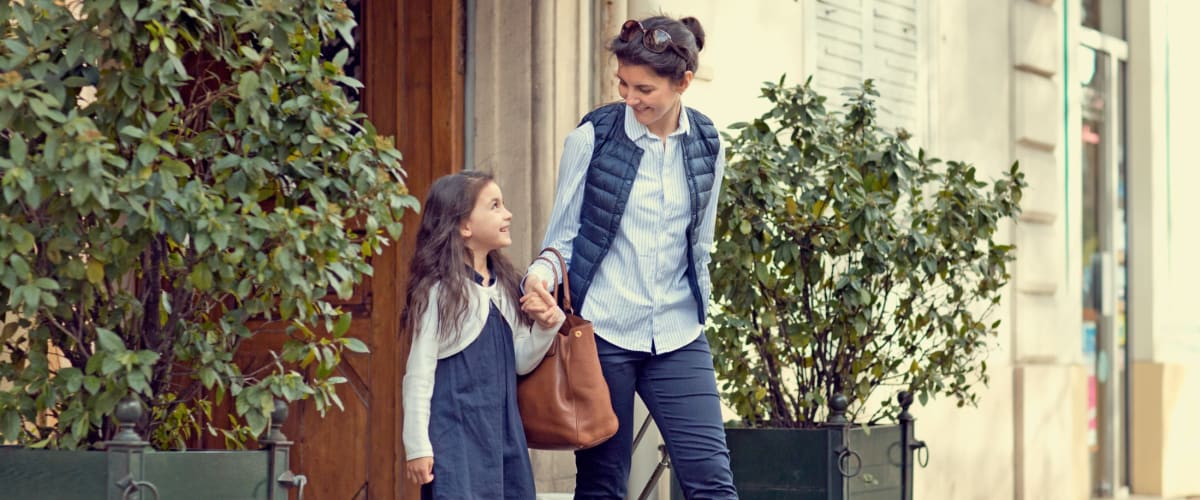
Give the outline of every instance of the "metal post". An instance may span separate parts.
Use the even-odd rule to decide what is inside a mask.
[[[648,481],[638,497],[638,500],[647,500],[655,489],[659,480],[666,469],[670,469],[670,458],[665,446],[660,444],[658,447],[660,454],[660,460]]]
[[[841,394],[835,394],[829,401],[829,414],[826,422],[823,426],[830,429],[829,440],[829,448],[832,452],[831,458],[833,466],[829,468],[829,475],[827,479],[827,498],[836,499],[846,498],[849,492],[849,479],[857,475],[862,465],[860,456],[849,447],[847,431],[850,423],[846,416],[849,403],[848,398]],[[857,465],[852,465],[857,459]]]
[[[118,423],[119,433],[112,439],[104,443],[108,467],[107,500],[158,500],[157,488],[151,483],[144,480],[144,455],[149,443],[142,439],[134,429],[138,421],[142,418],[143,412],[140,400],[130,395],[118,403],[115,413]],[[142,496],[145,492],[153,495]]]
[[[926,443],[915,439],[915,419],[909,411],[913,401],[912,394],[903,390],[898,397],[902,410],[898,417],[898,421],[901,428],[901,500],[913,500],[914,456],[918,449],[927,448]]]
[[[266,438],[259,441],[269,452],[269,466],[268,497],[272,500],[288,500],[288,488],[299,488],[298,495],[298,500],[303,500],[303,491],[307,481],[306,476],[293,473],[290,469],[290,449],[293,444],[282,432],[282,427],[288,416],[288,406],[282,401],[274,399],[274,408],[271,414],[271,422],[270,429]]]

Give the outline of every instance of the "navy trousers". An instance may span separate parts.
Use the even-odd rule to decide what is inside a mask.
[[[692,344],[668,353],[656,354],[624,350],[597,337],[599,356],[614,408],[620,424],[617,434],[600,446],[576,452],[577,477],[575,499],[625,499],[631,460],[633,435],[638,424],[633,421],[634,391],[642,398],[663,436],[672,464],[672,469],[687,499],[737,499],[737,494],[733,484],[711,354],[706,338],[702,333]]]

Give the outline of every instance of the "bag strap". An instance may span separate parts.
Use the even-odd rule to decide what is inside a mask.
[[[557,269],[554,265],[553,261],[546,257],[540,255],[533,261],[542,261],[546,263],[551,270],[553,276],[552,283],[554,287],[554,291],[553,295],[557,304],[559,300],[559,296],[561,292],[561,286],[559,283],[559,277]]]
[[[549,266],[553,276],[553,283],[555,283],[555,290],[554,294],[555,302],[559,302],[559,295],[561,292],[562,285],[558,285],[558,270],[554,267],[553,262],[548,258],[540,255],[533,261],[545,261]],[[550,358],[556,355],[558,340],[552,343],[544,356],[546,358]],[[559,335],[563,335],[561,331]]]
[[[558,269],[562,269],[561,282],[561,288],[565,288],[566,291],[562,293],[561,298],[563,309],[566,314],[574,314],[573,308],[571,304],[569,281],[565,261],[561,253],[555,247],[545,247],[539,254],[537,260],[543,260],[551,264],[554,263],[547,258],[541,255],[547,252],[553,253],[557,260],[559,265]],[[555,300],[560,301],[560,288],[556,287],[555,292]],[[555,280],[559,278],[558,273],[555,271]],[[549,266],[554,270],[554,265]]]

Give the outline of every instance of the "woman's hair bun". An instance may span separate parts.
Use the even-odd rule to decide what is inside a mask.
[[[694,17],[688,16],[679,20],[694,36],[697,49],[697,51],[701,51],[704,47],[705,41],[705,32],[699,20]]]

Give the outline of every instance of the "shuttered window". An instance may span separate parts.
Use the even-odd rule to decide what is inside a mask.
[[[923,143],[928,121],[927,49],[928,5],[931,0],[807,0],[808,36],[806,65],[818,90],[830,98],[830,108],[839,107],[845,100],[842,94],[844,87],[857,87],[863,79],[872,78],[880,95],[877,104],[880,124],[889,128],[901,127],[913,134],[917,144]]]

